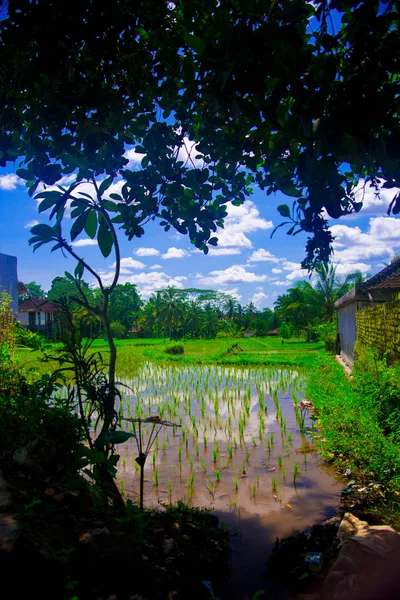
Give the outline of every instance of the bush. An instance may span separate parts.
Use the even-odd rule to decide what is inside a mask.
[[[180,344],[178,344],[166,349],[165,351],[167,354],[174,355],[183,355],[184,353],[184,346]]]
[[[316,326],[309,325],[304,328],[305,336],[307,342],[316,342],[320,341],[321,337],[321,334],[320,327]]]
[[[291,331],[290,326],[286,323],[285,322],[281,324],[278,330],[279,331],[279,335],[284,339],[289,339],[291,336]]]
[[[325,348],[329,351],[336,351],[336,346],[337,332],[336,325],[333,321],[332,323],[326,323],[319,326],[318,328],[320,336],[325,345]]]
[[[123,324],[118,321],[112,321],[110,324],[111,332],[113,337],[117,339],[121,339],[126,337],[127,335],[127,329]]]
[[[352,477],[365,484],[380,484],[382,491],[382,502],[391,504],[393,510],[398,501],[397,495],[400,483],[400,456],[398,448],[398,437],[387,428],[399,417],[396,407],[399,400],[399,386],[395,379],[399,374],[397,365],[397,376],[394,371],[384,374],[384,369],[369,355],[355,361],[352,380],[347,379],[342,368],[331,357],[316,365],[308,375],[306,395],[313,403],[317,411],[317,427],[320,437],[316,440],[327,459],[336,463],[340,473],[350,469]],[[394,408],[387,412],[389,404]],[[371,508],[376,510],[376,506],[372,503]]]
[[[45,338],[41,335],[27,330],[20,326],[17,326],[16,331],[16,341],[18,346],[29,348],[36,350],[41,350],[46,343]]]
[[[3,349],[0,358],[0,454],[3,460],[7,457],[15,460],[22,466],[45,472],[47,476],[54,474],[61,475],[67,472],[76,472],[78,465],[77,451],[81,438],[81,429],[79,420],[71,411],[64,400],[51,399],[57,387],[52,376],[44,375],[37,381],[30,382],[21,369],[20,365],[12,360]]]

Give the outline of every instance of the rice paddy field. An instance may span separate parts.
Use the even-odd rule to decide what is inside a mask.
[[[166,505],[181,500],[190,505],[210,508],[236,534],[233,538],[232,569],[225,596],[230,599],[250,597],[259,590],[272,591],[262,577],[267,557],[277,537],[284,537],[335,514],[342,485],[327,469],[314,449],[311,436],[312,416],[302,405],[307,367],[323,351],[319,345],[268,339],[184,342],[184,355],[170,357],[164,350],[173,343],[162,340],[135,340],[118,343],[118,373],[122,395],[118,408],[121,428],[137,436],[118,446],[118,483],[125,497],[137,502],[140,485],[140,469],[137,460],[140,444],[147,457],[144,473],[144,506]],[[38,353],[31,353],[29,361],[22,355],[20,360],[37,369]],[[140,436],[136,419],[146,419],[153,416],[154,423],[141,424]],[[94,349],[103,351],[104,343],[97,341]],[[157,424],[157,417],[176,426]]]

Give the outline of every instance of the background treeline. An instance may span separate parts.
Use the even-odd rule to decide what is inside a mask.
[[[333,347],[335,339],[334,302],[356,284],[362,282],[364,278],[360,272],[354,272],[344,279],[337,277],[335,265],[324,266],[321,262],[310,280],[299,280],[283,294],[278,296],[272,308],[258,309],[252,301],[244,306],[233,297],[227,294],[211,290],[168,288],[155,292],[146,300],[142,299],[136,285],[128,283],[117,285],[110,299],[109,313],[113,335],[117,338],[138,337],[142,338],[163,337],[174,339],[185,339],[227,337],[239,337],[248,329],[259,337],[277,329],[282,338],[299,337],[312,341],[324,340],[328,347]],[[101,320],[74,301],[77,293],[74,283],[65,277],[55,277],[47,294],[35,281],[26,284],[30,297],[46,297],[53,302],[68,301],[85,337],[103,335]],[[84,292],[93,304],[100,301],[99,290],[82,281]]]

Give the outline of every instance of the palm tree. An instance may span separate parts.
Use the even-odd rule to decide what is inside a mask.
[[[167,328],[169,338],[172,338],[176,332],[181,318],[182,318],[183,308],[182,295],[180,290],[172,287],[168,287],[160,292],[158,312],[158,318],[160,323]]]
[[[318,295],[326,317],[328,321],[332,322],[334,311],[334,304],[338,297],[338,292],[340,284],[336,274],[337,265],[327,264],[321,262],[317,264],[315,269],[316,279],[315,291]]]
[[[225,318],[229,321],[231,322],[237,314],[238,306],[239,303],[232,297],[229,297],[226,302],[225,307],[226,312],[225,314]]]
[[[185,317],[185,327],[186,333],[191,332],[194,337],[199,337],[202,323],[203,312],[199,303],[199,302],[193,300],[188,302],[186,306]]]

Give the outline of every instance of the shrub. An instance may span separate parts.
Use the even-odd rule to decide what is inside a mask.
[[[164,350],[166,353],[172,355],[183,355],[184,353],[184,346],[180,344],[178,344]]]
[[[291,331],[290,326],[286,323],[285,322],[281,324],[278,330],[279,331],[279,335],[284,339],[289,339],[291,336]]]
[[[332,323],[325,323],[319,326],[318,328],[320,336],[325,345],[325,348],[329,351],[336,351],[336,344],[337,334],[336,325],[333,321]]]
[[[125,338],[127,333],[127,329],[126,328],[123,324],[118,321],[112,321],[110,324],[111,332],[114,338],[119,339]]]
[[[29,331],[18,325],[17,324],[16,333],[16,341],[18,346],[29,348],[36,350],[42,349],[46,342],[45,338],[37,333]]]

